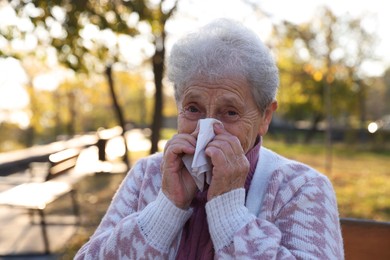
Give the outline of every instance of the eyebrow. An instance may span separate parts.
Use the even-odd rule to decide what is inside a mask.
[[[202,99],[204,98],[202,94],[198,93],[191,92],[189,93],[185,95],[184,94],[183,100],[197,100]]]
[[[231,103],[237,104],[243,102],[245,102],[245,100],[243,100],[237,97],[233,96],[220,96],[216,98],[218,103],[222,102],[220,103],[224,103],[233,104]]]

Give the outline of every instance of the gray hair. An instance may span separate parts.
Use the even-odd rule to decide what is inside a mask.
[[[228,19],[218,19],[194,32],[189,34],[177,42],[173,47],[167,64],[168,76],[169,80],[173,82],[174,86],[176,102],[178,101],[186,87],[186,83],[199,77],[205,80],[209,80],[214,82],[224,76],[231,75],[244,76],[251,88],[252,94],[257,105],[262,112],[269,104],[275,100],[279,81],[278,69],[270,52],[257,35],[253,32],[239,23]]]

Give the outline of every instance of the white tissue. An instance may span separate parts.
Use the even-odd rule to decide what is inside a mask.
[[[215,123],[222,123],[216,119],[210,118],[198,120],[199,132],[194,155],[184,155],[182,159],[186,167],[195,180],[196,184],[200,191],[203,191],[205,181],[210,185],[212,174],[212,166],[210,160],[205,153],[205,149],[208,143],[212,141],[215,136],[213,125]]]

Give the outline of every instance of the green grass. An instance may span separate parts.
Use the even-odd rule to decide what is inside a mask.
[[[386,221],[390,221],[390,152],[385,150],[373,150],[368,147],[353,145],[337,144],[332,147],[331,166],[331,171],[327,171],[327,158],[324,145],[318,144],[305,145],[303,144],[289,144],[281,141],[265,137],[263,145],[289,158],[297,160],[307,164],[327,175],[333,184],[336,192],[341,217],[347,217],[362,218]]]

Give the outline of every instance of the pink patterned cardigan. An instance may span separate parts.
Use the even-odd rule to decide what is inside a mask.
[[[244,189],[237,189],[217,197],[206,204],[207,219],[216,259],[344,259],[344,254],[336,200],[332,186],[327,178],[306,165],[287,159],[261,146],[257,167],[247,197]],[[192,213],[191,209],[185,211],[174,206],[161,191],[161,180],[160,163],[163,155],[159,153],[140,160],[124,179],[100,225],[90,239],[78,252],[74,259],[175,259],[181,236],[182,228]]]

